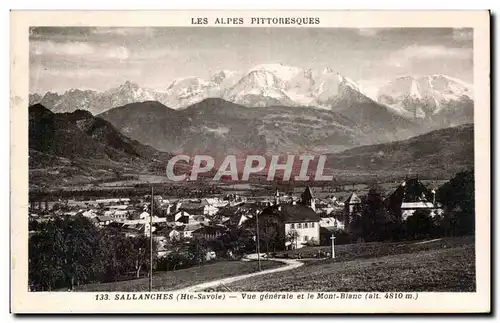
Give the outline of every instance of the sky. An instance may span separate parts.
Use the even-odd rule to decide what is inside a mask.
[[[413,75],[444,74],[473,83],[473,52],[472,29],[434,28],[363,29],[349,28],[271,28],[137,27],[128,28],[120,27],[31,27],[30,32],[30,93],[63,92],[71,88],[104,91],[129,81],[145,87],[163,91],[177,78],[191,76],[206,78],[223,69],[246,71],[256,65],[267,63],[278,63],[305,68],[321,68],[326,66],[355,81],[368,92],[383,85],[399,76]]]

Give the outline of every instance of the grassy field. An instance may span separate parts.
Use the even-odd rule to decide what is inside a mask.
[[[475,291],[475,253],[474,240],[471,236],[463,238],[445,239],[431,243],[407,244],[402,245],[390,244],[351,245],[350,252],[347,245],[343,256],[333,259],[310,261],[304,266],[296,270],[260,276],[234,283],[228,286],[232,291],[302,291],[345,292],[354,291],[447,292],[464,292]]]
[[[257,271],[257,262],[229,261],[222,261],[214,263],[175,271],[161,272],[157,272],[153,274],[153,291],[165,291],[178,289],[201,283],[228,277],[251,273]],[[131,292],[148,291],[149,283],[149,278],[142,278],[133,280],[109,283],[81,285],[74,290],[87,292],[96,291],[119,292]],[[282,265],[281,263],[273,261],[261,261],[262,269],[274,268]]]
[[[384,243],[380,242],[356,244],[336,245],[335,248],[336,261],[345,261],[362,258],[378,257],[388,255],[417,252],[418,251],[446,248],[474,244],[474,237],[468,236],[469,237],[447,238],[433,240],[423,243],[420,241],[409,241],[389,243]],[[318,252],[331,252],[331,246],[321,246],[319,247],[306,247],[299,249],[276,253],[276,257],[280,258],[287,254],[291,258],[296,258],[299,252],[303,258],[317,258]]]

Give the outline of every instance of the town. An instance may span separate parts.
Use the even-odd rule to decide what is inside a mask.
[[[97,236],[100,243],[107,243],[102,252],[109,252],[116,247],[114,258],[124,257],[124,267],[107,264],[109,273],[93,280],[110,281],[144,277],[148,270],[176,270],[222,259],[239,260],[246,254],[262,253],[263,258],[280,256],[301,257],[300,249],[315,246],[329,246],[334,236],[337,244],[349,244],[374,241],[425,238],[444,234],[440,226],[447,206],[437,200],[436,188],[426,186],[416,177],[402,179],[395,189],[382,196],[379,187],[373,186],[364,196],[354,191],[343,197],[323,192],[325,190],[307,186],[296,194],[275,189],[267,196],[244,196],[236,194],[220,194],[199,198],[166,198],[153,192],[139,197],[121,197],[79,200],[71,199],[52,201],[31,201],[29,212],[30,240],[30,261],[35,262],[44,247],[36,243],[36,237],[50,230],[51,224],[78,219],[91,224],[91,235]],[[39,266],[43,266],[41,259],[39,264],[32,266],[32,289],[39,290],[67,286],[68,277],[54,278],[54,283],[45,286]],[[75,244],[70,249],[85,249],[74,235],[86,234],[83,228],[80,232],[66,233],[66,243]],[[86,276],[70,278],[69,288],[87,282]],[[329,257],[329,252],[320,253],[314,257]],[[88,262],[95,263],[95,254]],[[69,226],[61,224],[63,232]],[[76,230],[74,223],[69,230]],[[78,259],[70,255],[71,261]],[[292,255],[287,252],[296,250]]]

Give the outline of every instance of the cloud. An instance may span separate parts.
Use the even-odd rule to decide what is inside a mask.
[[[73,42],[61,43],[50,41],[35,41],[31,43],[31,53],[38,56],[41,55],[62,55],[73,56],[86,55],[93,54],[96,50],[88,44],[81,42]]]
[[[155,34],[155,29],[150,27],[97,27],[92,30],[92,34],[99,35],[108,35],[129,36],[140,36],[149,37]]]
[[[111,67],[106,69],[100,68],[77,68],[73,67],[51,68],[46,68],[42,65],[38,64],[32,64],[30,68],[30,93],[37,93],[42,94],[48,91],[63,93],[67,90],[73,88],[77,88],[82,90],[87,89],[102,91],[122,83],[126,80],[134,80],[140,77],[143,72],[137,68],[131,68],[123,69],[119,67]]]
[[[73,59],[78,58],[103,59],[112,59],[125,60],[129,58],[130,54],[129,50],[123,46],[114,47],[112,46],[97,46],[83,42],[65,42],[43,41],[33,41],[31,43],[30,52],[32,56],[46,56],[47,58],[54,57],[64,57]]]
[[[421,46],[413,45],[392,53],[387,61],[390,66],[401,67],[414,60],[424,60],[431,59],[429,60],[448,59],[472,59],[472,49],[464,48],[451,48],[439,45],[437,46]]]

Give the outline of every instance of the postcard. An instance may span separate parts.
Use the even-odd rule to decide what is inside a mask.
[[[414,11],[175,10],[169,11],[11,11],[11,229],[11,313],[487,313],[491,312],[490,231],[490,13],[486,11]]]

